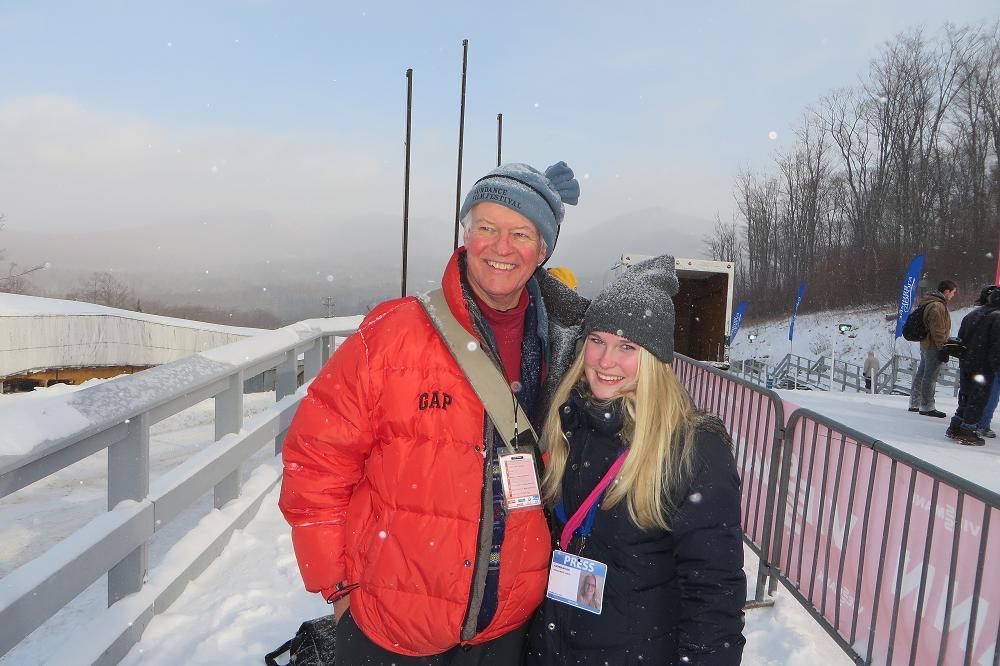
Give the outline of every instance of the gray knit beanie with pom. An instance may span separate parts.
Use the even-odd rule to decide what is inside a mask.
[[[672,298],[679,290],[674,257],[670,255],[663,255],[625,268],[624,272],[608,285],[591,303],[584,317],[581,334],[585,336],[595,331],[612,333],[636,343],[664,362],[672,363],[674,350],[675,311]]]
[[[460,211],[460,218],[464,218],[476,203],[489,202],[500,204],[523,215],[532,221],[546,243],[548,258],[554,250],[560,226],[565,214],[564,204],[577,205],[581,188],[572,171],[563,161],[546,168],[544,173],[526,164],[512,163],[499,166],[475,183],[467,195]]]

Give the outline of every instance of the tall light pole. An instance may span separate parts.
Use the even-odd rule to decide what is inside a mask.
[[[831,343],[831,359],[830,382],[830,391],[832,392],[834,388],[834,378],[836,358],[836,352],[837,332],[841,335],[857,330],[855,325],[847,323],[842,323],[838,325],[837,329],[832,336]]]
[[[752,369],[755,375],[759,377],[759,371],[756,360],[756,355],[754,343],[757,338],[758,337],[756,333],[749,333],[747,337],[750,344],[751,355],[752,365]]]
[[[462,43],[463,49],[463,57],[461,87],[460,116],[459,131],[458,158],[456,198],[454,236],[453,250],[458,248],[459,228],[460,221],[459,216],[461,204],[462,171],[463,157],[465,105],[468,62],[468,39],[464,39]]]

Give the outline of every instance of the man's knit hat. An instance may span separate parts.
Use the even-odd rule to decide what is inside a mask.
[[[499,166],[475,183],[467,195],[460,211],[460,218],[464,218],[476,203],[489,202],[500,204],[525,216],[535,225],[545,242],[548,252],[546,260],[554,251],[560,225],[565,215],[564,204],[577,205],[581,188],[572,171],[563,161],[550,166],[543,173],[526,164],[514,163]]]
[[[585,336],[595,331],[609,332],[628,339],[644,348],[663,362],[672,363],[674,348],[675,312],[672,298],[679,290],[674,256],[663,255],[630,266],[604,289],[591,303],[584,317],[581,334]]]
[[[995,292],[999,289],[997,285],[988,285],[982,289],[979,298],[976,303],[978,305],[985,305],[989,303],[989,299],[991,294]]]

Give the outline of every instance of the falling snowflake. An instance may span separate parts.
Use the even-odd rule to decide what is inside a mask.
[[[474,352],[478,349],[478,345],[476,341],[471,341],[467,344],[467,348],[469,352]]]
[[[768,138],[771,140],[776,140],[778,136],[778,132],[771,130],[768,134]]]

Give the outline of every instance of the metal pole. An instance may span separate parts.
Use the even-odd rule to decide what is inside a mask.
[[[835,357],[836,333],[834,333],[831,338],[831,359],[830,382],[830,389],[831,393],[834,389],[834,379]]]
[[[405,153],[404,180],[403,225],[402,250],[401,297],[406,297],[408,246],[408,227],[410,167],[411,133],[412,109],[412,68],[406,69],[407,89],[406,124]]]
[[[455,218],[453,249],[457,249],[458,245],[459,229],[459,216],[461,204],[462,174],[463,149],[464,141],[464,125],[467,72],[468,39],[464,39],[462,43],[463,45],[463,58],[461,92],[460,117],[457,178]]]
[[[498,168],[501,164],[502,144],[502,139],[503,117],[502,112],[497,115],[497,128],[498,126],[497,135],[497,164]]]

